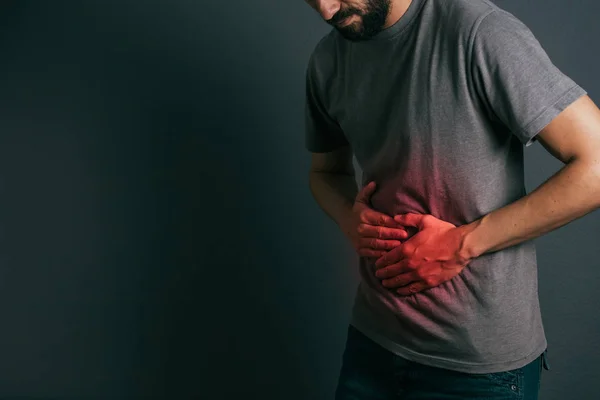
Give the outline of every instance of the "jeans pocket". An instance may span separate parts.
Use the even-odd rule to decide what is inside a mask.
[[[518,373],[519,369],[516,370],[504,371],[492,373],[488,373],[487,375],[489,378],[498,382],[516,382],[518,379]]]
[[[510,390],[514,393],[518,393],[522,390],[523,374],[523,368],[519,368],[513,370],[490,373],[486,374],[486,377],[497,384]]]

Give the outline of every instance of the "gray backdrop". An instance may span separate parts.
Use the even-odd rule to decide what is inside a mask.
[[[0,199],[0,398],[115,399],[150,397],[177,399],[331,399],[335,386],[358,274],[353,250],[310,196],[307,179],[310,157],[303,147],[304,69],[311,50],[328,28],[303,1],[121,1],[4,1],[0,7]],[[600,326],[598,311],[600,214],[595,212],[537,240],[540,275],[540,294],[552,371],[544,373],[542,399],[594,399],[600,389]],[[557,65],[596,98],[599,94],[598,5],[594,0],[497,1],[529,25]],[[561,167],[538,143],[525,151],[529,192]]]

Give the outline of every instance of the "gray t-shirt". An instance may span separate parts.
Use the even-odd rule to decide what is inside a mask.
[[[391,215],[410,212],[428,214],[457,225],[467,224],[526,195],[524,183],[523,149],[535,140],[535,135],[564,109],[586,92],[555,67],[530,30],[514,16],[486,0],[413,0],[407,12],[396,24],[366,42],[349,42],[334,29],[318,43],[307,67],[306,146],[310,152],[327,152],[350,143],[363,173],[363,184],[374,179],[379,186],[372,198],[372,208]],[[404,358],[427,365],[471,373],[490,373],[520,368],[537,358],[547,347],[539,306],[536,255],[533,241],[528,241],[504,250],[485,254],[474,260],[455,278],[431,289],[405,297],[383,287],[375,276],[373,261],[360,257],[360,279],[350,323],[385,348]]]

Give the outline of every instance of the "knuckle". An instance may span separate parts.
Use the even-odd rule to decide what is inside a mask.
[[[361,221],[365,222],[368,215],[368,210],[363,207],[359,208],[358,208],[357,212],[358,216]]]
[[[433,276],[428,276],[423,278],[423,281],[426,285],[431,287],[436,285],[437,283],[437,281],[435,277]]]
[[[357,232],[362,235],[365,233],[366,225],[362,223],[360,223],[357,227]]]
[[[424,271],[420,270],[416,270],[415,273],[418,279],[425,281],[428,279],[429,279],[429,277]]]
[[[414,250],[412,247],[413,246],[405,245],[404,245],[401,250],[401,254],[406,257],[412,254]]]

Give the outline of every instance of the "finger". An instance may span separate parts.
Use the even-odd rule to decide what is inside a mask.
[[[384,240],[372,238],[359,238],[358,243],[359,247],[369,248],[377,250],[391,250],[402,244],[402,242],[395,240]]]
[[[366,224],[377,226],[383,226],[393,228],[402,228],[402,225],[395,221],[393,217],[376,211],[370,208],[368,208],[360,213],[360,221]]]
[[[430,288],[431,287],[427,285],[422,281],[417,281],[419,282],[414,282],[410,284],[407,286],[402,287],[396,290],[396,291],[399,295],[406,296],[414,294]]]
[[[382,250],[377,250],[366,248],[361,248],[358,250],[358,254],[363,257],[374,258],[378,258],[386,254],[386,251]]]
[[[402,244],[389,251],[375,262],[375,266],[379,269],[379,268],[383,268],[389,265],[397,263],[403,260],[404,258],[402,251],[404,244]]]
[[[411,273],[415,270],[407,267],[408,260],[404,259],[399,262],[389,265],[383,268],[377,269],[375,274],[378,278],[383,279],[388,279],[406,273]]]
[[[408,273],[404,273],[382,281],[382,285],[387,288],[401,288],[406,286],[414,282],[419,282],[419,278],[413,271]]]
[[[422,229],[422,223],[424,216],[423,214],[409,213],[405,214],[402,214],[394,216],[394,221],[404,226],[410,226]]]
[[[379,268],[375,274],[379,278],[384,279],[393,278],[394,276],[409,273],[413,273],[418,269],[422,270],[422,269],[427,266],[419,265],[409,258],[405,258],[399,262],[389,265],[383,268]]]
[[[375,181],[370,181],[367,185],[363,187],[357,195],[355,201],[357,202],[361,202],[369,205],[370,199],[376,188],[376,184]]]
[[[377,226],[366,224],[359,224],[357,230],[361,237],[366,237],[370,238],[403,240],[408,238],[408,232],[403,228],[390,228],[381,226]]]

